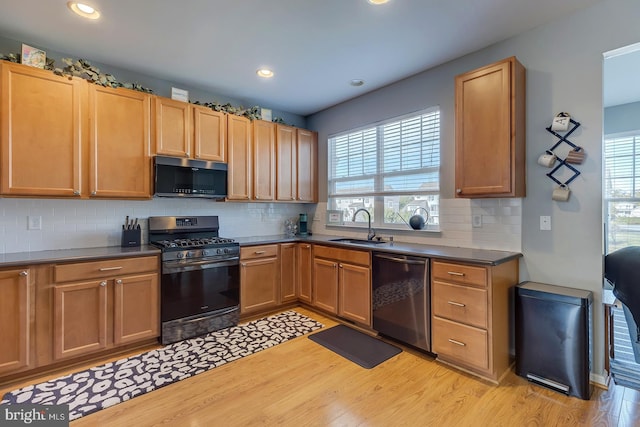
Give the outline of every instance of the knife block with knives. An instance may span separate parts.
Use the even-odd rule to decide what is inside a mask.
[[[132,247],[141,246],[141,228],[137,218],[130,220],[128,215],[122,227],[121,247]]]

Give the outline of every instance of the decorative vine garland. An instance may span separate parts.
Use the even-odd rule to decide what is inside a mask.
[[[118,82],[112,74],[102,73],[99,68],[93,65],[89,61],[82,59],[74,60],[70,58],[62,58],[65,68],[57,68],[53,59],[47,57],[44,69],[51,71],[56,75],[69,77],[73,76],[82,78],[96,84],[107,87],[117,88],[121,87],[147,93],[154,93],[151,89],[144,87],[137,83],[124,83]],[[213,110],[246,117],[250,120],[261,119],[260,107],[256,106],[248,108],[238,107],[233,107],[230,103],[222,104],[215,102],[206,102],[202,103],[196,101],[192,104],[206,106]],[[16,53],[4,54],[0,53],[0,60],[4,60],[15,63],[21,63],[21,53]],[[273,122],[282,124],[286,124],[282,118],[276,117]]]

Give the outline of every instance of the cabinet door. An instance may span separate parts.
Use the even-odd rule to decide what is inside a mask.
[[[150,94],[121,88],[115,89],[91,84],[89,88],[90,141],[90,168],[89,189],[91,197],[124,198],[151,198],[151,192],[150,121]]]
[[[147,274],[137,276],[132,276],[115,279],[114,284],[114,343],[118,345],[132,342],[147,338],[158,337],[160,321],[159,312],[158,274]]]
[[[301,301],[306,302],[311,304],[313,302],[312,295],[313,271],[313,265],[312,248],[310,244],[302,243],[298,244],[296,249],[297,253],[297,289],[298,297]]]
[[[297,244],[293,243],[287,243],[285,244],[280,244],[280,303],[285,303],[295,301],[297,297],[296,288],[297,266],[296,260],[297,250],[296,251]]]
[[[231,114],[229,113],[227,127],[228,171],[228,193],[227,198],[230,200],[249,200],[252,196],[252,166],[251,143],[251,123],[247,118]]]
[[[254,199],[264,201],[273,200],[275,191],[275,123],[259,120],[253,120],[253,189]]]
[[[297,200],[304,202],[317,202],[317,190],[316,192],[317,182],[316,166],[317,140],[317,133],[302,129],[297,129]]]
[[[241,314],[260,311],[274,307],[278,304],[278,271],[279,273],[278,259],[274,257],[264,258],[241,262],[240,293],[240,308]]]
[[[28,269],[13,269],[0,271],[0,325],[3,325],[0,329],[0,373],[5,373],[29,366],[30,319],[29,318],[31,289],[32,285]]]
[[[279,124],[276,126],[276,162],[277,166],[276,175],[276,199],[280,201],[294,201],[297,197],[297,145],[296,128]]]
[[[313,305],[320,308],[335,314],[338,314],[338,266],[337,262],[316,258],[314,258],[314,293]]]
[[[106,348],[108,344],[107,339],[107,281],[92,281],[54,286],[54,359],[60,359],[81,355]]]
[[[500,197],[508,196],[524,197],[524,121],[524,69],[513,57],[456,77],[456,197],[475,197],[479,196]]]
[[[190,157],[190,137],[191,133],[190,126],[190,111],[188,103],[171,99],[160,97],[155,97],[156,151],[157,154],[182,157]]]
[[[371,291],[370,268],[343,263],[339,264],[339,283],[340,287],[338,315],[368,326],[371,326]]]
[[[212,110],[211,108],[199,106],[192,106],[193,112],[194,136],[194,159],[223,162],[227,162],[226,151],[226,132],[227,118],[225,113]]]
[[[76,78],[59,77],[50,72],[26,66],[1,62],[1,90],[0,120],[1,166],[0,187],[2,194],[32,196],[80,196],[82,189],[81,174],[83,134],[86,117],[86,81]]]

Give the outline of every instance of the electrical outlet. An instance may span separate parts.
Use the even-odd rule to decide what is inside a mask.
[[[478,214],[472,216],[472,225],[474,228],[478,228],[482,227],[482,215]]]
[[[31,230],[41,230],[42,228],[42,217],[40,216],[28,216],[28,229]]]
[[[551,229],[551,217],[549,216],[540,216],[540,230],[546,231],[550,231]]]

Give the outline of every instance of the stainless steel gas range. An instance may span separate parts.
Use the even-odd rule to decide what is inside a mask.
[[[162,253],[161,278],[161,343],[166,344],[197,336],[237,324],[239,317],[239,244],[232,239],[219,237],[219,222],[217,216],[198,216],[180,217],[164,216],[162,217],[150,217],[148,223],[149,243],[161,249]]]

